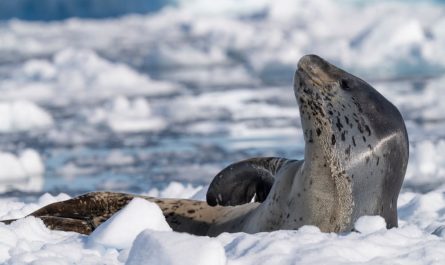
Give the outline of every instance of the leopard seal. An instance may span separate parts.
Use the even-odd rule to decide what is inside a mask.
[[[111,192],[91,192],[69,200],[51,204],[30,214],[41,219],[49,228],[88,234],[135,197],[142,197],[159,205],[173,230],[195,234],[215,236],[223,232],[244,232],[251,233],[284,229],[297,229],[304,225],[315,225],[325,232],[343,232],[352,231],[355,220],[364,215],[381,215],[386,221],[388,228],[397,226],[397,200],[406,170],[408,158],[408,137],[403,119],[398,109],[366,82],[314,55],[306,55],[299,60],[294,79],[294,92],[299,106],[301,122],[305,143],[304,160],[294,160],[276,157],[254,158],[235,163],[222,170],[212,181],[207,194],[207,202],[176,199],[163,199]],[[257,202],[251,202],[253,196]]]

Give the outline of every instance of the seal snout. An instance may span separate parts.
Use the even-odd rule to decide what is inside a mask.
[[[314,84],[321,85],[323,81],[320,77],[325,76],[324,71],[325,67],[329,67],[325,61],[317,55],[310,54],[305,56],[301,57],[298,63],[297,70],[294,77],[294,88],[296,91],[304,87],[307,88],[309,84],[313,84],[309,87],[313,87]]]
[[[324,60],[314,54],[307,54],[300,58],[300,59],[298,62],[298,69],[301,70],[305,71],[310,70],[311,66],[311,65],[316,64],[317,61]]]
[[[300,59],[298,63],[298,70],[303,71],[309,74],[315,74],[315,71],[323,69],[325,69],[329,66],[328,63],[318,56],[313,54],[308,54],[310,55],[305,55],[301,58]]]

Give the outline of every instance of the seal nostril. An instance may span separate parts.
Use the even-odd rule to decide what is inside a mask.
[[[341,79],[339,83],[341,88],[344,90],[350,90],[350,88],[347,80],[345,79]]]

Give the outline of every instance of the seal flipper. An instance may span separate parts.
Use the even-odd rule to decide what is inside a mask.
[[[284,158],[274,157],[265,157],[263,158],[253,158],[234,163],[224,169],[215,176],[210,185],[206,196],[207,202],[210,206],[222,205],[223,206],[234,206],[251,202],[253,197],[258,202],[263,202],[267,197],[274,182],[275,175],[282,166],[287,163],[295,160],[289,160]]]
[[[37,218],[41,219],[43,222],[49,229],[56,230],[75,232],[83,234],[89,235],[96,227],[86,220],[77,219],[64,217],[50,216],[38,216]],[[20,219],[10,219],[8,220],[1,220],[0,222],[8,225]],[[29,216],[33,216],[31,213]]]
[[[50,204],[28,215],[36,217],[42,220],[47,227],[54,230],[71,231],[89,235],[94,229],[130,202],[136,196],[122,193],[106,192],[91,192],[68,200]],[[9,224],[18,219],[12,219],[10,220],[1,220],[2,223]]]

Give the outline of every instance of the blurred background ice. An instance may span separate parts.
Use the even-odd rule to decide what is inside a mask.
[[[445,6],[445,1],[274,0],[224,0],[220,1],[190,0],[126,0],[0,0],[0,192],[3,197],[35,198],[45,192],[74,194],[94,190],[108,190],[141,193],[167,197],[189,197],[209,182],[218,171],[230,163],[253,156],[283,156],[302,159],[304,145],[298,111],[292,89],[292,78],[298,59],[304,54],[315,53],[365,79],[398,106],[404,116],[410,136],[411,157],[403,192],[425,192],[442,188],[445,178]]]

